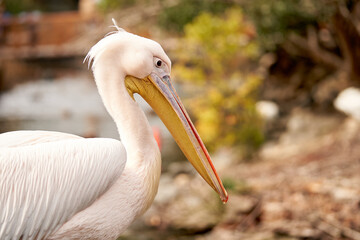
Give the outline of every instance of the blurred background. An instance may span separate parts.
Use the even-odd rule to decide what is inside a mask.
[[[86,137],[106,137],[119,138],[115,125],[103,107],[87,64],[83,60],[88,50],[107,33],[114,30],[110,19],[115,18],[121,28],[158,41],[173,61],[172,78],[180,95],[208,149],[230,195],[229,202],[224,206],[215,194],[195,172],[182,154],[161,122],[142,99],[137,98],[147,115],[161,148],[163,159],[162,175],[158,194],[152,207],[120,239],[288,239],[360,239],[360,89],[360,21],[360,2],[355,0],[251,0],[117,0],[0,0],[0,132],[24,129],[54,130],[76,134]]]

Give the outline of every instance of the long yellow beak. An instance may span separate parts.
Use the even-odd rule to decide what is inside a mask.
[[[225,203],[228,199],[228,195],[215,169],[208,152],[188,115],[175,90],[171,83],[170,76],[167,75],[160,77],[154,73],[143,79],[139,79],[128,75],[125,79],[126,86],[131,96],[135,93],[140,94],[154,110],[164,123],[187,158],[202,177],[220,196],[221,200]]]

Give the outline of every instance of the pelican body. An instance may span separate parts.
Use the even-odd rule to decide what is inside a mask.
[[[0,239],[116,239],[132,222],[149,208],[157,192],[161,169],[161,155],[145,115],[133,98],[133,94],[138,93],[148,102],[167,127],[187,158],[204,179],[220,196],[223,201],[227,201],[228,196],[217,174],[206,149],[171,83],[170,75],[171,61],[157,42],[129,33],[119,28],[115,25],[118,30],[104,38],[91,48],[86,58],[91,63],[98,91],[107,110],[114,120],[122,140],[99,138],[87,139],[70,134],[46,131],[17,131],[0,134]]]

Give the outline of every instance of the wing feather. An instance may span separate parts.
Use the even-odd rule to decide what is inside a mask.
[[[74,215],[89,206],[99,197],[120,177],[126,162],[126,153],[124,147],[119,141],[112,139],[84,139],[74,135],[51,132],[35,131],[33,135],[28,131],[0,134],[0,239],[41,239],[49,235],[60,227]],[[20,137],[19,143],[16,143],[15,137]],[[5,138],[12,139],[6,143]]]
[[[84,139],[76,135],[58,132],[48,131],[30,131],[24,130],[22,131],[17,131],[0,134],[0,147],[17,147],[35,145],[42,143],[60,141],[70,139]]]

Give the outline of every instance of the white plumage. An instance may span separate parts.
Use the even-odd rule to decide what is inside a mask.
[[[75,214],[83,210],[90,205],[110,187],[120,176],[125,166],[126,153],[120,142],[112,139],[85,139],[72,135],[52,132],[34,131],[21,131],[17,132],[1,134],[0,141],[1,150],[0,159],[0,184],[1,188],[0,193],[0,221],[0,233],[1,239],[42,239],[58,228]]]
[[[70,134],[42,131],[19,131],[0,134],[0,239],[115,239],[140,215],[150,206],[156,194],[161,170],[160,152],[144,113],[134,100],[132,94],[136,92],[142,95],[159,114],[190,161],[203,177],[222,197],[223,201],[227,201],[227,194],[212,164],[208,154],[170,82],[170,75],[171,62],[159,44],[153,41],[120,30],[103,39],[90,50],[87,58],[93,62],[93,70],[97,86],[105,107],[116,123],[122,142],[112,139],[86,139]]]

